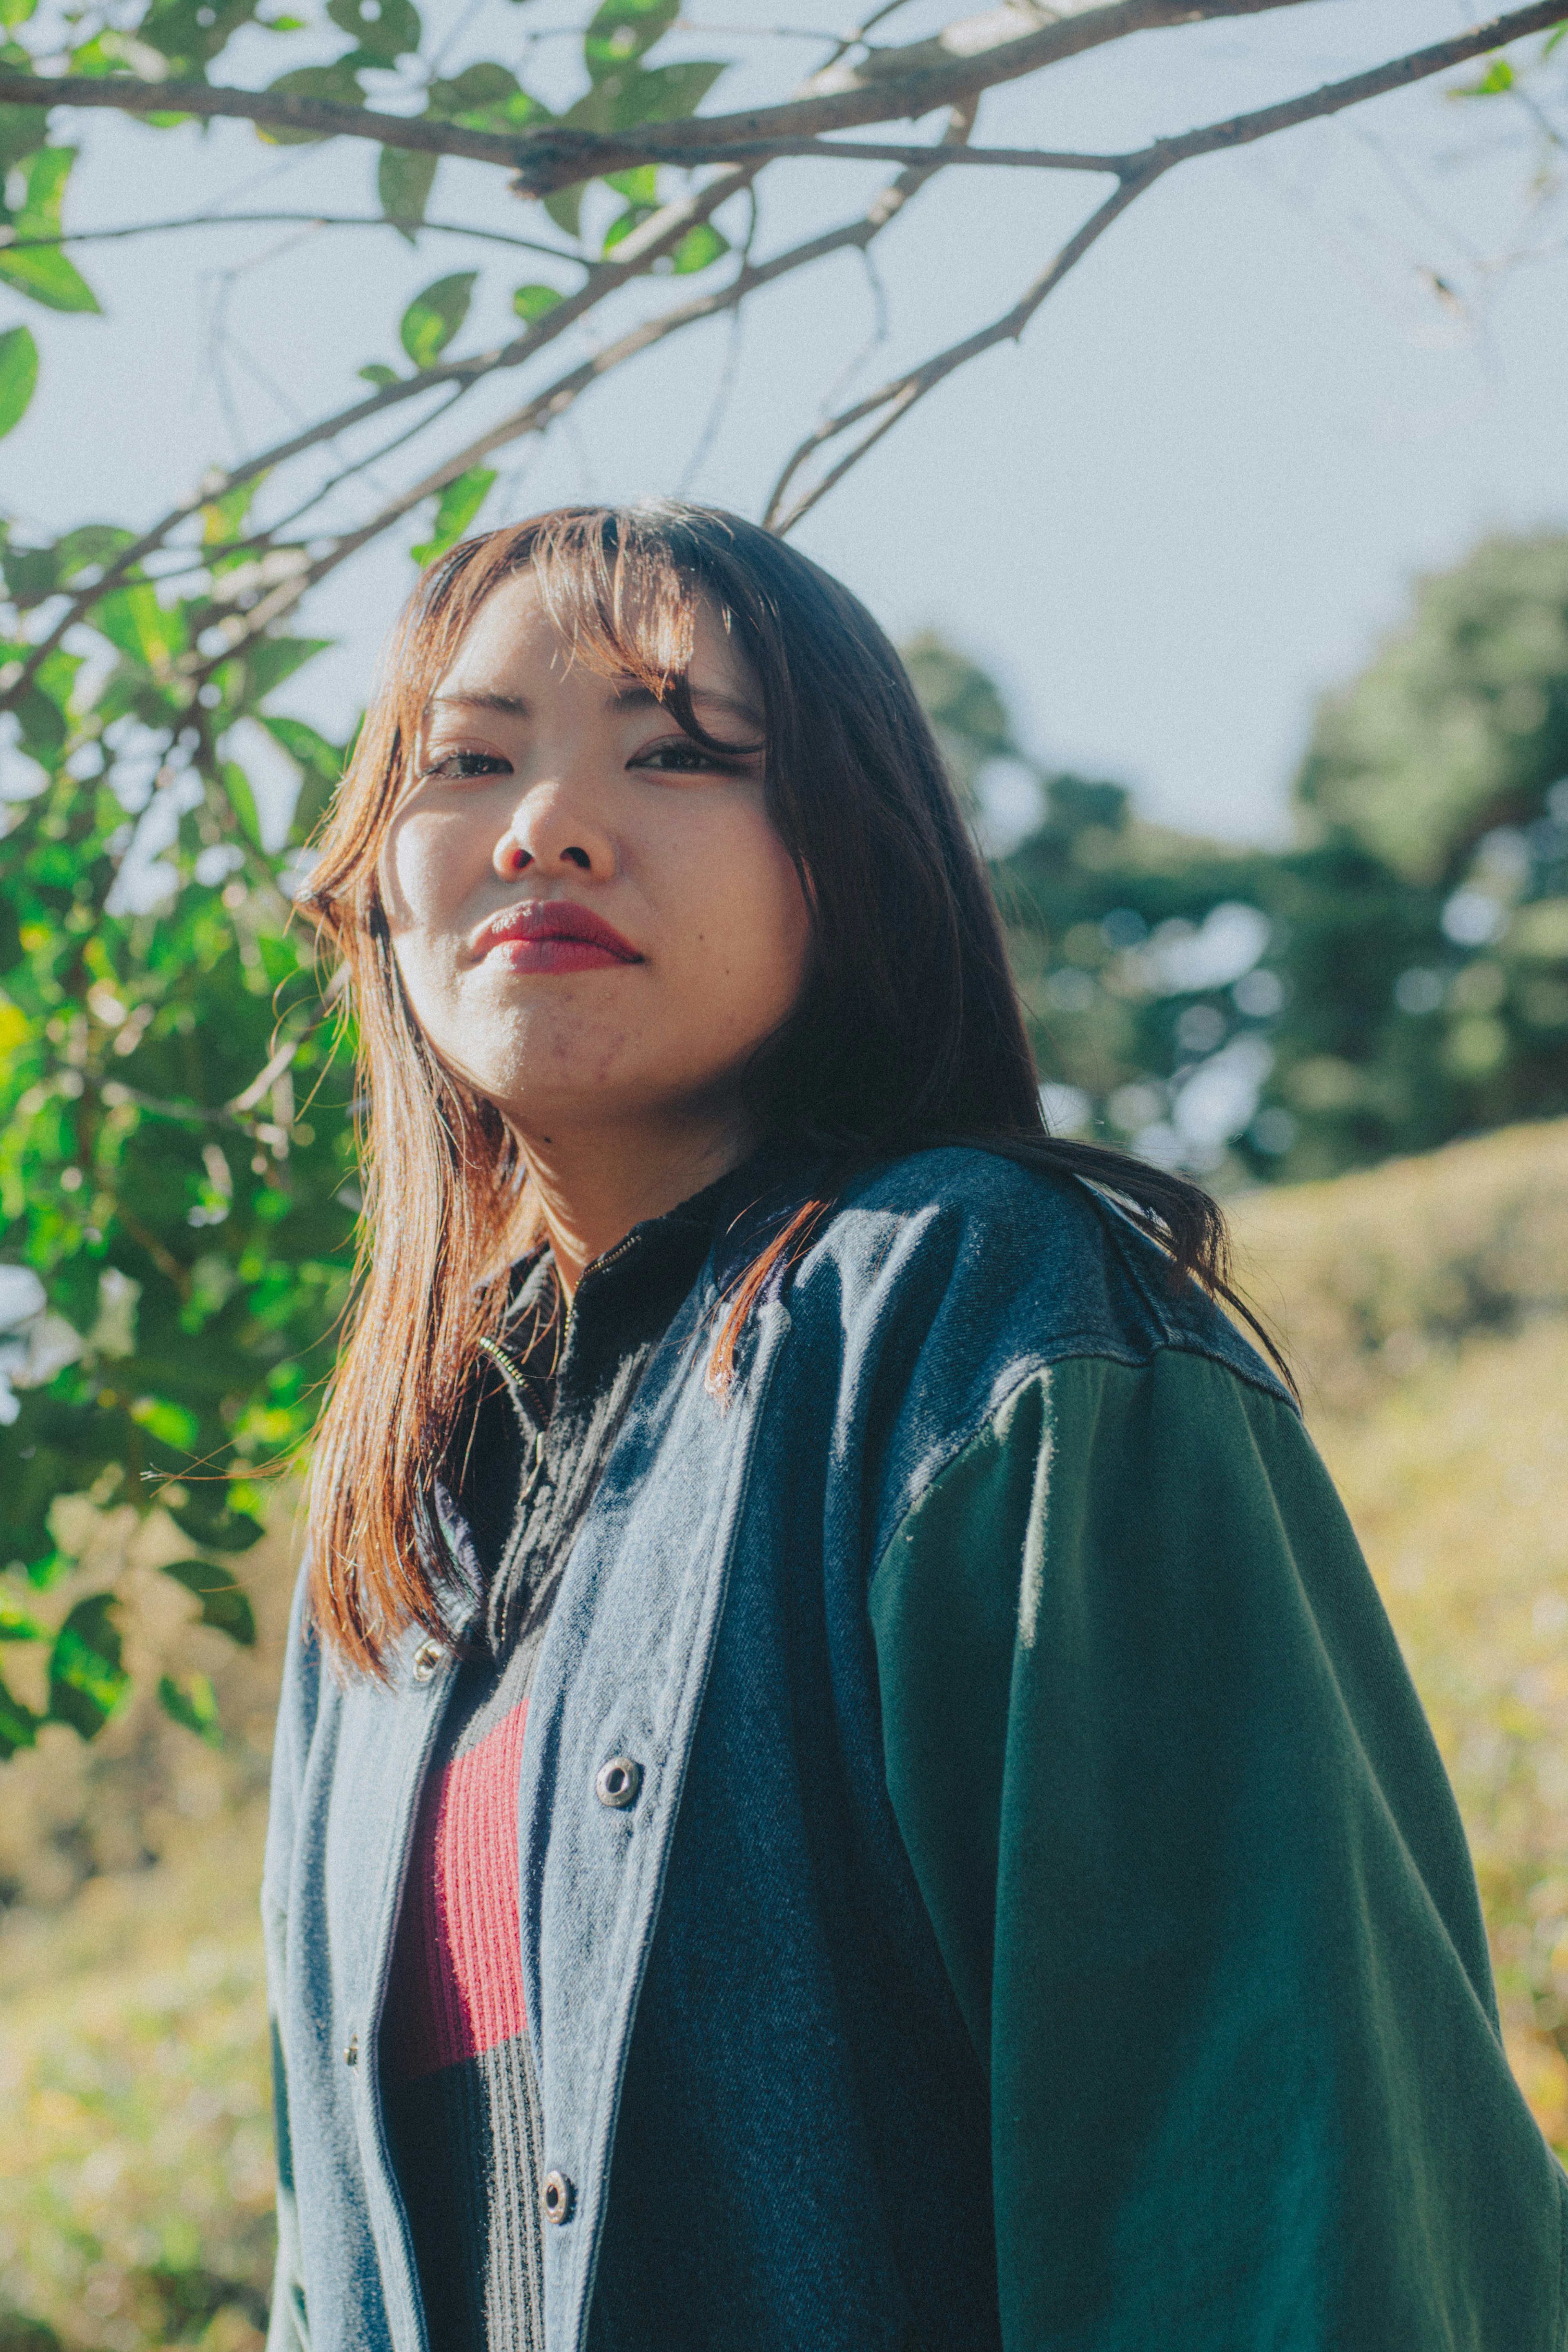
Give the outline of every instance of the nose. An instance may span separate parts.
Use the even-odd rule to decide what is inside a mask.
[[[564,782],[536,785],[519,802],[495,848],[492,863],[502,880],[515,880],[525,873],[535,873],[542,878],[559,878],[575,874],[601,880],[609,879],[615,867],[614,845],[608,829],[579,793]]]

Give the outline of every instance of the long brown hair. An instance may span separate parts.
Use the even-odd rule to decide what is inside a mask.
[[[393,635],[363,730],[324,833],[305,904],[348,969],[361,1074],[364,1208],[357,1306],[314,1453],[309,1507],[313,1616],[344,1664],[380,1674],[390,1643],[412,1622],[439,1633],[432,1493],[453,1445],[481,1340],[497,1331],[507,1307],[509,1264],[538,1227],[519,1147],[496,1109],[453,1077],[418,1029],[401,983],[377,882],[378,860],[430,699],[481,604],[500,581],[526,568],[578,658],[640,680],[702,741],[685,681],[697,599],[716,608],[762,688],[768,813],[806,887],[815,930],[812,971],[802,1001],[747,1074],[748,1108],[757,1133],[806,1139],[831,1172],[731,1289],[709,1376],[718,1389],[729,1379],[736,1340],[768,1276],[805,1245],[851,1172],[937,1140],[966,1140],[1107,1187],[1186,1274],[1233,1305],[1221,1213],[1200,1187],[1116,1151],[1049,1136],[988,880],[898,654],[863,607],[841,585],[783,541],[726,512],[662,501],[627,509],[566,509],[459,545],[424,572]]]

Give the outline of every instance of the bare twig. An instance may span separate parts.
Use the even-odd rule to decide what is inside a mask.
[[[733,310],[751,293],[842,250],[865,250],[940,168],[938,153],[929,162],[908,169],[881,191],[861,216],[757,265],[744,263],[727,286],[643,322],[553,382],[390,502],[365,524],[336,540],[315,562],[280,583],[266,600],[225,625],[226,643],[192,678],[198,683],[277,622],[316,585],[413,510],[502,446],[545,429],[563,416],[592,385],[643,352],[700,321]],[[954,110],[946,137],[955,143],[967,136],[973,119],[973,107]]]
[[[1111,225],[1171,165],[1153,163],[1142,177],[1125,179],[1088,218],[1010,310],[986,328],[956,342],[817,427],[793,452],[776,483],[764,515],[764,527],[783,536],[922,398],[957,369],[1000,341],[1019,337],[1035,311]],[[816,451],[862,422],[869,427],[853,447],[815,486],[786,509],[783,502],[790,483]]]
[[[106,228],[60,232],[49,236],[18,236],[0,226],[0,250],[16,252],[50,247],[115,241],[157,234],[203,228],[294,224],[324,228],[364,227],[393,230],[403,235],[424,231],[496,244],[584,268],[584,257],[569,247],[464,224],[382,214],[352,215],[307,211],[279,211],[240,214],[204,214]]]
[[[491,352],[441,363],[393,383],[225,470],[214,469],[109,564],[95,583],[70,598],[48,632],[30,648],[0,694],[0,709],[10,708],[26,692],[46,657],[108,591],[123,580],[177,530],[217,498],[404,402],[456,382],[467,385],[500,370],[518,365],[532,358],[619,287],[643,274],[737,192],[750,184],[750,171],[723,171],[700,189],[662,208],[618,245],[613,261],[590,264],[585,283],[520,335]]]

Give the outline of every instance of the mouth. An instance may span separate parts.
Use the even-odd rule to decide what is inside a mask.
[[[570,900],[531,900],[489,920],[476,936],[475,955],[479,961],[498,962],[514,971],[534,973],[568,973],[643,961],[642,955],[601,917]]]

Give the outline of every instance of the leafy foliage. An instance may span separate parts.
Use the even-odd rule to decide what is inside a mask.
[[[244,521],[243,501],[203,516],[193,593],[171,599],[134,571],[94,602],[81,651],[51,656],[18,709],[0,852],[0,1264],[41,1276],[47,1302],[0,1286],[0,1316],[11,1331],[0,1359],[0,1563],[44,1591],[72,1565],[58,1538],[59,1497],[166,1512],[204,1553],[169,1570],[196,1596],[201,1620],[243,1643],[255,1638],[251,1607],[230,1565],[261,1535],[268,1471],[306,1436],[347,1289],[353,1197],[345,1086],[334,1065],[335,1038],[285,891],[304,828],[317,821],[343,756],[304,722],[267,715],[266,699],[318,644],[276,635],[225,656],[221,626],[247,591],[244,558],[228,551]],[[125,1691],[111,1593],[80,1601],[54,1637],[47,1715],[91,1738]],[[128,535],[94,526],[46,547],[0,543],[16,647],[26,611],[115,559]],[[301,776],[291,825],[268,851],[245,758],[259,719]],[[0,1738],[11,1749],[35,1737],[37,1717],[16,1700],[2,1700]],[[200,1693],[187,1682],[166,1704],[205,1734]],[[0,1641],[27,1630],[13,1590]]]

